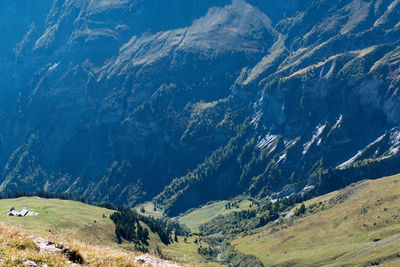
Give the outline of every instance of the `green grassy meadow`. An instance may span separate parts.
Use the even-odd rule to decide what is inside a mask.
[[[90,242],[97,244],[112,244],[114,235],[114,224],[108,217],[114,211],[103,208],[101,208],[74,201],[54,199],[45,199],[37,197],[24,197],[16,199],[4,199],[0,200],[0,222],[9,225],[20,227],[35,234],[39,234],[44,232],[51,233],[55,235],[68,235],[83,241]],[[11,207],[15,207],[16,210],[20,210],[24,207],[40,214],[36,216],[14,217],[6,215]]]
[[[159,209],[160,208],[154,209],[154,204],[151,202],[146,202],[136,207],[135,210],[140,213],[146,216],[151,216],[155,218],[160,218],[164,217],[163,212],[163,210]],[[142,208],[145,211],[143,212],[142,213]]]
[[[205,205],[197,209],[190,211],[182,216],[178,218],[179,222],[185,224],[193,232],[199,231],[199,226],[203,224],[220,215],[224,215],[234,211],[238,211],[250,209],[251,201],[246,199],[236,201],[238,204],[238,208],[234,207],[230,209],[226,209],[225,206],[231,201],[220,201]]]
[[[114,211],[90,205],[75,201],[55,199],[45,199],[37,197],[23,197],[15,199],[4,199],[0,200],[0,223],[21,228],[35,235],[53,235],[62,240],[62,236],[67,236],[84,242],[89,244],[106,246],[111,247],[125,251],[132,251],[134,245],[128,242],[124,242],[120,245],[115,244],[115,224],[108,218]],[[194,237],[188,237],[185,244],[183,237],[179,237],[179,242],[166,246],[164,245],[156,234],[150,232],[150,251],[154,251],[158,246],[166,256],[176,261],[187,263],[195,263],[201,266],[207,266],[212,267],[221,265],[213,263],[205,263],[197,251],[199,245],[194,243]],[[37,216],[15,217],[7,215],[12,206],[18,211],[25,207],[32,211],[39,213]]]
[[[174,243],[163,249],[166,254],[174,260],[189,263],[195,263],[200,266],[215,267],[223,266],[214,262],[208,262],[204,261],[202,257],[198,253],[197,248],[198,250],[199,245],[194,242],[197,237],[193,236],[194,237],[188,237],[186,242],[184,242],[183,238],[180,238],[178,243]]]

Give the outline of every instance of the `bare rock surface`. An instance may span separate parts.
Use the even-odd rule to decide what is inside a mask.
[[[163,262],[155,258],[148,255],[142,255],[135,258],[135,262],[140,265],[146,267],[180,267],[177,264],[168,262]]]
[[[39,248],[41,252],[54,252],[61,253],[63,248],[66,247],[68,247],[63,243],[59,243],[62,245],[57,244],[54,242],[47,239],[35,236],[31,236],[30,238],[32,239]]]
[[[36,236],[30,236],[30,237],[38,247],[41,252],[60,253],[65,255],[70,258],[71,251],[67,243],[61,242],[56,243],[48,239]],[[180,265],[166,261],[161,261],[149,255],[141,255],[135,258],[135,262],[141,266],[148,267],[179,267]],[[35,262],[27,260],[23,263],[25,267],[26,266],[39,266]],[[76,266],[76,262],[70,261],[71,265]]]
[[[27,266],[32,267],[38,266],[34,261],[28,260],[24,262],[23,261],[23,266]]]
[[[35,262],[30,260],[27,260],[23,262],[23,266],[34,267],[39,266],[44,267],[48,267],[48,265],[47,264],[39,265]]]

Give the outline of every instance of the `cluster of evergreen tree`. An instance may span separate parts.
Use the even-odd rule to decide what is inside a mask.
[[[239,204],[236,200],[235,202],[231,202],[233,203],[229,202],[229,203],[225,205],[225,209],[228,210],[229,208],[229,210],[234,208],[239,209],[240,207],[239,208]]]
[[[157,219],[152,217],[144,216],[140,214],[133,210],[128,209],[124,208],[116,212],[110,216],[111,220],[115,223],[116,227],[115,233],[117,238],[119,242],[122,242],[122,238],[128,241],[134,242],[138,244],[148,245],[149,234],[148,230],[141,225],[142,223],[148,226],[153,233],[156,233],[164,244],[168,245],[175,240],[177,242],[178,240],[177,235],[187,235],[189,234],[188,230],[187,230],[178,223],[167,219]],[[175,235],[174,239],[172,236],[173,232]]]
[[[118,242],[120,243],[122,242],[122,238],[129,241],[134,242],[137,244],[148,245],[149,233],[147,229],[142,227],[139,217],[137,213],[133,211],[125,211],[123,212],[116,212],[110,216],[111,220],[115,223],[116,227],[115,232]]]
[[[173,241],[171,233],[172,234],[169,230],[167,226],[164,222],[164,221],[159,219],[155,219],[151,217],[142,217],[144,218],[144,222],[148,225],[152,232],[157,233],[157,234],[161,240],[165,245],[168,245]]]
[[[342,169],[334,168],[319,171],[311,178],[317,181],[317,183],[314,195],[316,196],[325,194],[345,187],[355,182],[365,179],[375,179],[396,174],[400,172],[400,155],[396,155],[388,158],[382,158],[378,160],[367,160],[357,161],[353,163],[346,168]]]
[[[91,203],[91,205],[93,205],[104,208],[111,210],[120,211],[127,211],[131,209],[123,206],[121,206],[115,205],[111,203],[107,202],[102,202],[100,203]]]

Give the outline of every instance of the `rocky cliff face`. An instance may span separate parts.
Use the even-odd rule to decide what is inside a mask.
[[[282,3],[274,1],[216,1],[104,0],[27,2],[23,1],[2,1],[0,27],[6,33],[1,44],[0,64],[1,74],[0,143],[1,191],[42,189],[79,195],[95,201],[108,201],[130,205],[152,199],[173,214],[210,200],[230,197],[245,192],[261,198],[277,192],[284,195],[317,184],[324,170],[359,168],[384,160],[398,161],[400,104],[399,97],[400,47],[399,1],[364,0],[342,1],[293,0]]]

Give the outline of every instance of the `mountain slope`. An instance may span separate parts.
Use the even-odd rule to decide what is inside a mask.
[[[400,240],[398,223],[399,217],[398,211],[399,175],[372,181],[368,180],[354,184],[346,188],[305,202],[307,210],[306,214],[300,217],[293,217],[285,220],[281,223],[272,224],[248,236],[239,238],[233,241],[239,251],[256,255],[266,265],[274,265],[279,266],[296,265],[319,266],[324,265],[341,266],[345,265],[358,266],[374,265],[393,266],[399,264],[398,249]]]
[[[278,25],[283,28],[284,44],[279,38],[271,53],[253,68],[244,73],[234,87],[235,97],[245,102],[248,92],[255,90],[258,97],[253,106],[251,122],[246,127],[255,129],[243,142],[241,133],[224,148],[222,153],[215,151],[209,164],[201,165],[197,170],[174,182],[155,200],[168,205],[176,206],[178,210],[184,210],[188,207],[177,207],[188,201],[193,203],[193,196],[201,188],[207,189],[210,183],[216,184],[215,188],[230,188],[226,192],[236,192],[235,187],[248,187],[251,194],[261,196],[267,196],[288,184],[293,185],[280,194],[281,197],[303,189],[307,186],[317,186],[321,179],[319,173],[325,169],[361,167],[368,163],[364,159],[377,162],[390,158],[393,162],[398,162],[397,120],[398,109],[392,103],[398,103],[398,60],[386,60],[398,47],[398,28],[393,28],[388,15],[395,11],[397,4],[393,3],[382,15],[372,13],[372,8],[380,5],[359,1],[348,1],[347,5],[340,3],[324,2],[318,8],[312,5],[306,5],[306,9],[293,18],[281,21]],[[220,167],[216,163],[215,157],[230,163],[229,167],[235,174],[229,173],[227,165]],[[330,20],[337,20],[328,33],[324,25]],[[393,163],[390,170],[392,174],[397,172],[397,163]],[[216,164],[215,174],[206,174],[207,169],[213,170]],[[366,174],[370,178],[380,177],[371,172]],[[226,195],[216,192],[220,199],[225,199]],[[352,19],[351,14],[356,11],[362,13],[353,15],[358,19]],[[357,4],[363,4],[363,10],[358,10]],[[379,40],[367,36],[383,36]],[[316,11],[324,15],[315,17]],[[387,67],[377,69],[381,63]],[[379,23],[384,18],[387,23]],[[381,40],[388,41],[384,45]]]
[[[49,1],[25,4],[20,1],[4,1],[0,7],[6,18],[0,20],[0,29],[7,29],[0,56],[2,91],[0,95],[0,139],[1,193],[21,189],[33,191],[41,189],[84,196],[91,201],[107,201],[131,206],[151,199],[169,215],[174,215],[211,200],[226,199],[244,193],[260,198],[279,197],[313,187],[325,192],[352,182],[341,178],[350,172],[353,179],[376,178],[398,172],[399,122],[399,49],[400,25],[397,18],[400,8],[398,1],[350,0],[336,2],[321,0],[294,0],[283,3],[236,0],[232,1],[129,1],[119,0]],[[7,18],[11,20],[16,12],[30,15],[23,21],[13,20],[14,34],[10,34]]]

